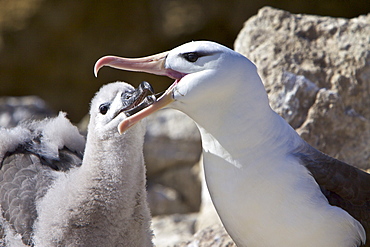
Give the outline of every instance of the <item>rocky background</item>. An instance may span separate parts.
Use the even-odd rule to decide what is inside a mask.
[[[214,40],[231,46],[235,40],[235,50],[250,58],[257,66],[270,98],[271,106],[291,124],[306,141],[323,152],[366,170],[370,167],[370,14],[349,19],[296,14],[268,7],[262,8],[250,19],[247,13],[242,20],[247,20],[238,35],[229,42],[233,31],[225,31],[222,38],[217,38],[207,30],[212,28],[213,20],[223,31],[228,26],[238,27],[236,19],[242,18],[243,4],[236,1],[228,7],[235,8],[235,16],[227,15],[215,18],[216,14],[203,15],[206,4],[189,1],[189,7],[182,8],[181,1],[139,1],[125,5],[122,9],[129,8],[131,14],[120,13],[114,6],[97,8],[96,3],[45,1],[8,1],[0,0],[0,5],[8,7],[8,11],[0,8],[1,41],[0,46],[0,95],[37,94],[47,101],[35,96],[19,97],[1,97],[0,102],[0,126],[13,127],[23,119],[50,116],[61,110],[67,111],[76,122],[84,115],[79,111],[87,111],[88,102],[94,93],[102,84],[113,80],[142,81],[135,73],[118,72],[114,70],[103,70],[98,80],[93,78],[92,67],[97,58],[108,53],[130,56],[146,55],[168,49],[189,40],[191,36]],[[193,122],[182,113],[172,110],[162,110],[149,118],[144,150],[147,165],[148,187],[148,198],[153,215],[154,241],[157,246],[235,246],[223,229],[215,213],[202,177],[201,162],[201,144],[199,134]],[[199,17],[184,23],[175,21],[179,16],[194,15]],[[157,22],[147,23],[152,15],[152,11],[162,17]],[[215,13],[225,6],[220,3],[208,10]],[[82,33],[77,32],[90,21],[90,27]],[[98,33],[93,32],[96,25],[106,31]],[[126,28],[137,34],[124,35]],[[130,16],[144,11],[145,16]],[[160,81],[160,76],[155,78],[149,82]],[[177,14],[171,17],[170,9]],[[166,34],[171,39],[164,42]],[[353,1],[338,1],[342,4]],[[79,126],[86,126],[86,120]],[[85,13],[81,18],[80,12]]]

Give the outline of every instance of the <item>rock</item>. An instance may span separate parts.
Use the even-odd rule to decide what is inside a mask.
[[[246,22],[235,43],[235,50],[241,53],[250,59],[257,65],[259,73],[263,80],[270,99],[271,107],[285,118],[307,142],[316,148],[334,157],[361,168],[369,168],[370,164],[370,40],[370,14],[351,19],[324,17],[308,15],[295,14],[265,6],[257,14]]]
[[[199,211],[201,196],[201,183],[198,176],[199,172],[199,164],[198,162],[192,165],[187,165],[185,166],[180,164],[178,167],[174,167],[164,172],[160,175],[150,179],[152,181],[161,184],[165,186],[170,187],[177,191],[179,195],[179,201],[183,203],[187,209],[186,211],[181,211],[175,210],[168,213],[178,213],[195,212]]]
[[[153,183],[152,181],[148,181],[147,200],[150,206],[151,214],[153,216],[162,215],[166,215],[180,213],[187,213],[191,211],[187,205],[182,199],[179,192],[172,188],[168,186],[164,186],[158,183]]]
[[[208,246],[217,247],[237,247],[236,245],[227,233],[223,227],[219,225],[215,225],[204,229],[198,232],[193,236],[191,241],[189,241],[174,245],[177,247],[210,247]]]
[[[194,226],[197,214],[188,214],[184,215],[178,214],[173,214],[175,215],[153,217],[152,224],[154,235],[153,242],[156,247],[165,247],[174,246],[178,243],[183,242],[190,238],[194,233]]]
[[[149,200],[150,207],[153,215],[195,212],[199,210],[201,193],[201,183],[198,176],[199,172],[199,161],[202,148],[198,129],[192,120],[184,114],[178,111],[170,109],[164,109],[148,117],[147,121],[147,129],[144,146],[144,153],[147,169]]]
[[[21,97],[0,97],[0,126],[10,128],[15,127],[19,122],[29,120],[38,120],[47,117],[55,116],[55,114],[47,105],[42,99],[36,96],[25,96]]]
[[[307,117],[308,110],[313,104],[315,100],[316,94],[319,89],[315,84],[303,76],[298,76],[289,72],[283,71],[281,79],[281,87],[277,88],[275,93],[269,95],[270,99],[271,105],[279,114],[295,128],[301,126]]]
[[[206,181],[205,180],[203,165],[201,165],[201,171],[199,175],[202,184],[201,199],[201,205],[198,217],[196,223],[196,230],[197,232],[206,228],[217,225],[221,226],[222,224],[220,219],[216,211],[209,193]],[[202,164],[203,160],[202,161],[202,157],[200,163]]]
[[[151,176],[161,172],[179,164],[185,165],[189,164],[193,165],[199,161],[201,150],[200,134],[193,120],[188,117],[183,113],[179,111],[171,109],[165,109],[151,115],[147,119],[147,130],[145,140],[144,152],[148,166],[147,171],[148,176]]]

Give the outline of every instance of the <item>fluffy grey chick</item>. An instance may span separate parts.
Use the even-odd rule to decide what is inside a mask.
[[[85,149],[85,139],[78,132],[77,128],[70,123],[62,112],[55,118],[24,124],[13,129],[0,129],[0,156],[2,163],[0,171],[0,201],[3,218],[1,219],[3,243],[10,246],[28,245],[33,246],[152,246],[150,225],[151,215],[146,201],[144,160],[142,151],[145,129],[143,122],[121,135],[117,131],[118,124],[127,117],[129,111],[133,111],[139,103],[149,104],[146,98],[151,90],[142,90],[147,84],[136,89],[126,83],[116,82],[102,87],[91,102],[90,119]]]

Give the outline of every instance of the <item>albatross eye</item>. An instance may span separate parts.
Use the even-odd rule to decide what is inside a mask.
[[[188,52],[190,53],[186,53],[182,54],[182,57],[186,59],[188,61],[192,63],[196,62],[200,56],[201,55],[196,52]]]
[[[101,114],[105,115],[109,109],[110,105],[109,103],[103,103],[105,104],[101,104],[99,107],[99,110]]]

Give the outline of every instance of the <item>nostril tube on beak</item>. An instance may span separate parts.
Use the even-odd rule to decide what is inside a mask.
[[[154,94],[154,90],[150,83],[149,83],[145,81],[143,81],[139,86],[140,89],[144,91],[148,91],[148,94]]]

